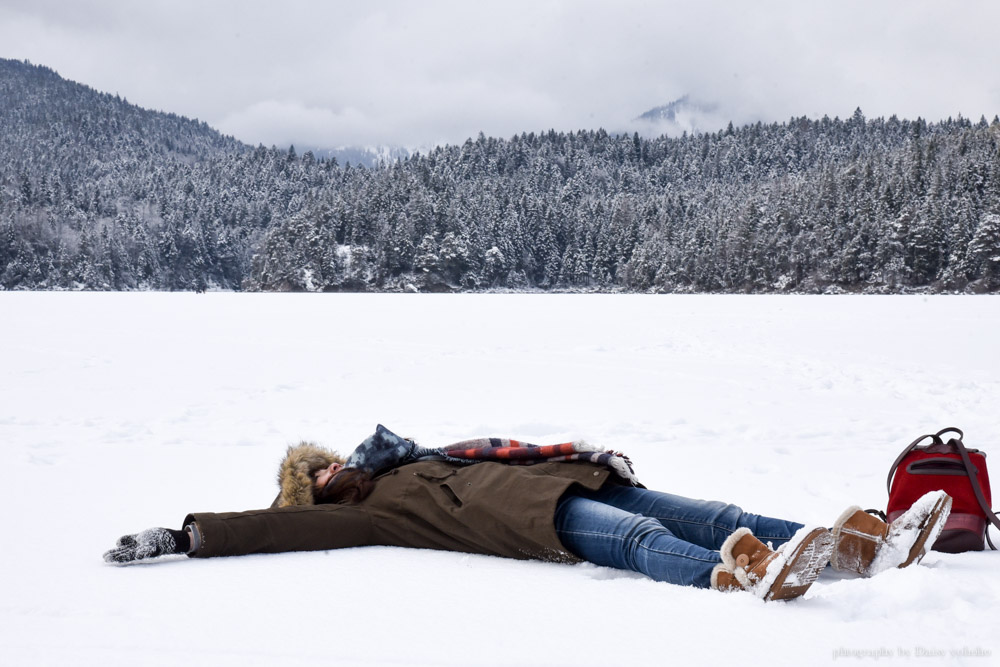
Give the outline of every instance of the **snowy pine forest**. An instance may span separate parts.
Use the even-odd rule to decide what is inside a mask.
[[[50,68],[0,59],[0,289],[374,291],[556,290],[561,291],[883,293],[1000,291],[1000,120],[866,118],[860,109],[847,120],[799,118],[677,137],[646,138],[597,130],[528,132],[505,139],[481,136],[375,168],[342,164],[285,148],[249,147],[195,120],[131,105],[127,100],[62,79]]]

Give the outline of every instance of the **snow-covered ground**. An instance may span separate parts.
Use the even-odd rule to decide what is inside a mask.
[[[286,445],[307,438],[348,452],[379,424],[433,446],[481,435],[510,436],[542,444],[578,437],[628,452],[647,487],[734,502],[749,510],[828,526],[848,504],[884,507],[886,467],[915,436],[952,425],[965,429],[967,445],[986,449],[1000,472],[1000,297],[869,297],[581,295],[384,295],[4,293],[0,295],[0,480],[4,536],[0,553],[0,663],[14,665],[220,664],[540,665],[805,664],[914,659],[926,664],[995,664],[1000,652],[1000,560],[997,553],[930,554],[921,565],[863,580],[824,575],[804,598],[785,604],[652,582],[638,575],[587,565],[572,566],[386,547],[206,560],[175,557],[130,567],[107,566],[100,556],[121,534],[152,526],[178,527],[187,512],[249,509],[268,505],[276,492],[274,473]]]

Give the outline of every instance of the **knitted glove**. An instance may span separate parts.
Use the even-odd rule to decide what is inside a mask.
[[[190,539],[184,530],[179,531],[162,528],[151,528],[136,534],[122,536],[116,543],[116,547],[103,554],[104,560],[110,563],[126,563],[155,557],[163,555],[185,553],[190,549]]]

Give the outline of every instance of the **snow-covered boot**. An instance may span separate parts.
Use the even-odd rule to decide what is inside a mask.
[[[802,528],[785,544],[774,552],[759,540],[746,528],[740,528],[727,538],[719,551],[723,562],[712,570],[711,584],[717,590],[746,590],[765,600],[788,600],[803,595],[812,584],[829,561],[833,546],[832,536],[825,528]]]
[[[835,523],[832,532],[834,540],[834,550],[831,560],[832,566],[838,570],[854,572],[863,576],[872,576],[888,569],[905,567],[920,560],[935,541],[943,528],[951,510],[952,498],[942,491],[934,491],[924,495],[892,523],[888,524],[854,506],[845,510]]]

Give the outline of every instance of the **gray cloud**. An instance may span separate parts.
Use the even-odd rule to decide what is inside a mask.
[[[36,0],[0,2],[0,56],[49,65],[68,78],[123,96],[140,105],[196,117],[249,143],[333,146],[459,142],[480,132],[504,137],[522,131],[627,128],[635,115],[686,94],[718,106],[713,123],[784,120],[791,116],[847,116],[860,105],[868,116],[889,115],[935,119],[962,114],[976,119],[1000,113],[1000,87],[991,32],[1000,19],[1000,6],[992,2],[966,2],[948,6],[930,2],[667,2],[559,0],[528,2],[414,2],[388,0],[344,3],[294,1],[272,2],[61,2]]]

